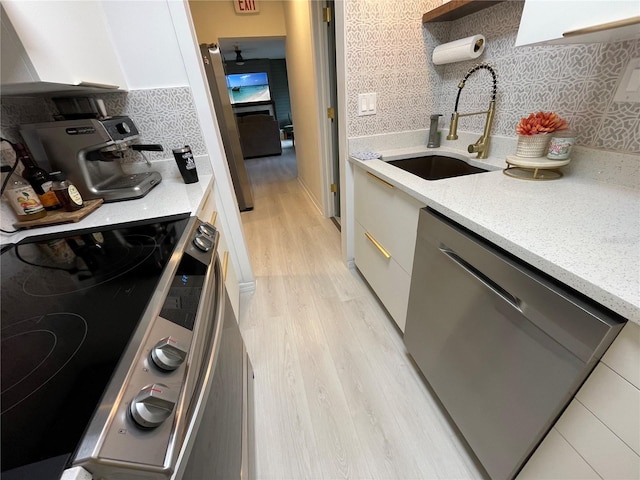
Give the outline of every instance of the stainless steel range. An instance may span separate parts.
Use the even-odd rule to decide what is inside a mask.
[[[21,478],[58,479],[65,468],[82,467],[97,479],[180,479],[185,470],[220,472],[203,478],[247,478],[251,472],[250,457],[252,421],[250,380],[253,374],[233,312],[229,306],[216,249],[219,235],[214,227],[194,217],[181,216],[28,240],[2,252],[2,400],[2,476],[6,479]],[[198,441],[236,446],[233,455],[196,455],[204,447]],[[215,423],[219,417],[232,418],[225,427],[198,432],[201,422]]]

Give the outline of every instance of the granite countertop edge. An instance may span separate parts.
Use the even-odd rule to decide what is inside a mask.
[[[168,175],[164,174],[161,182],[142,198],[103,204],[93,212],[78,222],[54,225],[42,227],[23,229],[11,234],[2,233],[0,238],[3,245],[14,244],[31,237],[35,237],[100,227],[183,214],[196,214],[199,210],[204,199],[211,190],[215,179],[210,175],[200,175],[197,183],[185,184],[179,175]]]

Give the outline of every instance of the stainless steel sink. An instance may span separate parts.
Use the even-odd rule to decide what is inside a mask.
[[[387,163],[427,180],[436,180],[485,172],[489,171],[487,170],[473,166],[461,160],[450,157],[437,155],[419,157],[388,161]]]

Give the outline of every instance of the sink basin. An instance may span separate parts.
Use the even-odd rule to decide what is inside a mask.
[[[419,157],[388,161],[387,163],[427,180],[436,180],[478,173],[487,172],[487,170],[473,166],[461,160],[450,157],[437,155]]]

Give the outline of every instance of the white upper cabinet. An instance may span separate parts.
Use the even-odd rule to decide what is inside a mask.
[[[2,95],[9,95],[70,90],[115,89],[127,90],[126,79],[116,53],[101,1],[28,1],[2,0],[2,58],[1,71]]]
[[[544,43],[551,44],[586,43],[613,42],[627,39],[640,38],[640,2],[636,0],[526,0],[516,41],[515,46],[519,46]]]

